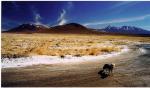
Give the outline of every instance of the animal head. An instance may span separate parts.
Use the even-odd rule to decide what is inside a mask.
[[[112,63],[113,67],[115,67],[115,65],[116,64]]]

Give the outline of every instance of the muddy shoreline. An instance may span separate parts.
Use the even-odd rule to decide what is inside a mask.
[[[5,87],[13,86],[16,87],[65,87],[113,87],[120,87],[118,86],[125,87],[134,86],[134,87],[138,86],[142,87],[143,86],[150,86],[149,81],[150,83],[149,73],[150,75],[150,69],[146,67],[150,65],[147,64],[148,62],[141,63],[140,58],[143,55],[136,46],[130,46],[131,50],[128,52],[110,58],[97,61],[84,62],[71,64],[65,64],[45,65],[37,65],[19,68],[12,68],[2,69],[2,86]],[[116,65],[113,76],[111,76],[105,79],[101,79],[99,75],[97,73],[105,63],[115,63]]]

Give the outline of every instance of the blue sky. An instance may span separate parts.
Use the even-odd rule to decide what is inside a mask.
[[[26,23],[41,24],[49,26],[61,25],[74,22],[77,23],[84,25],[88,27],[100,29],[105,27],[109,25],[116,26],[125,26],[123,25],[131,26],[135,26],[150,30],[150,2],[142,1],[137,2],[133,1],[126,1],[122,2],[114,1],[50,1],[44,2],[31,1],[33,2],[27,1],[16,2],[10,1],[3,1],[2,4],[2,30],[7,30],[11,28],[15,27],[21,24]]]

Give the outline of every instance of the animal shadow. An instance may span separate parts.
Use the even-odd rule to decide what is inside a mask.
[[[100,70],[98,73],[101,79],[102,78],[103,79],[108,77],[109,75],[104,72],[104,70]]]

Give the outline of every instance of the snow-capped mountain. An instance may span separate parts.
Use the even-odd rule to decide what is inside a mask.
[[[150,34],[150,31],[142,29],[143,28],[140,28],[132,26],[126,26],[118,27],[110,26],[111,25],[108,26],[103,29],[102,30],[102,31],[110,33],[114,33],[125,34],[147,34],[145,35]]]

